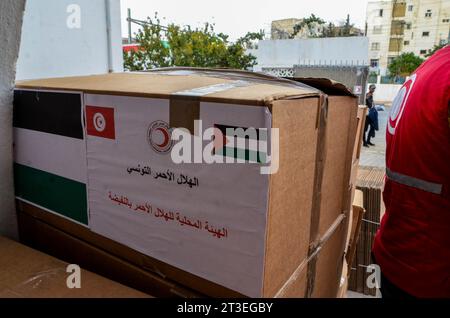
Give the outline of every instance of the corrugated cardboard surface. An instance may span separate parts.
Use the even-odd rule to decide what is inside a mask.
[[[189,297],[198,297],[203,294],[215,297],[241,297],[242,295],[218,285],[210,282],[138,252],[121,244],[94,233],[87,228],[28,204],[17,201],[19,227],[20,237],[22,241],[31,246],[70,262],[76,262],[90,270],[142,291],[149,293],[157,297],[172,297],[176,296]]]
[[[335,81],[331,79],[325,78],[300,77],[295,77],[290,79],[292,79],[296,81],[315,88],[321,91],[330,96],[346,96],[357,97],[352,93],[350,92],[346,86],[341,83]]]
[[[272,126],[280,128],[280,164],[278,173],[271,175],[270,185],[269,208],[266,243],[264,297],[273,297],[303,260],[307,258],[309,243],[309,233],[311,209],[312,205],[317,135],[316,122],[319,102],[318,98],[310,98],[299,101],[276,101],[272,108]]]
[[[200,278],[192,279],[190,285],[186,278],[189,274],[179,274],[186,284],[184,285],[172,280],[161,272],[157,274],[153,272],[155,264],[150,265],[154,267],[139,266],[122,257],[119,257],[107,252],[102,248],[84,240],[85,236],[79,235],[81,231],[76,235],[72,235],[65,232],[64,222],[68,222],[70,227],[81,227],[54,215],[55,219],[61,223],[56,227],[38,218],[41,212],[46,220],[51,221],[50,214],[42,211],[32,210],[36,208],[27,205],[19,208],[32,213],[18,211],[21,240],[26,244],[72,263],[76,263],[86,268],[93,270],[106,277],[111,277],[123,284],[153,295],[157,297],[183,297],[192,298],[209,296],[218,297],[243,297],[241,295],[214,290],[214,286]],[[341,222],[336,229],[330,230],[329,237],[325,239],[313,259],[317,260],[317,268],[315,280],[317,284],[314,290],[313,297],[336,297],[331,295],[336,291],[336,280],[340,280],[339,266],[336,266],[338,260],[342,260],[342,254],[339,250],[339,243],[343,237],[345,223]],[[290,281],[282,296],[287,297],[303,297],[306,291],[307,275],[307,267],[303,266],[298,272],[295,279]],[[208,292],[204,294],[192,290],[197,287],[204,282],[203,289]],[[148,258],[145,256],[139,256],[137,252],[130,250],[128,252],[136,257]],[[100,240],[104,244],[108,239]],[[111,246],[118,243],[111,242]],[[99,240],[92,243],[98,244]],[[126,252],[121,254],[126,257]],[[165,270],[163,265],[160,269]]]
[[[263,297],[275,296],[306,259],[316,252],[320,239],[338,219],[347,214],[350,206],[350,169],[356,130],[356,98],[333,83],[320,83],[325,90],[329,84],[336,95],[328,98],[329,114],[324,107],[327,98],[314,88],[265,78],[248,73],[229,77],[198,73],[185,74],[169,71],[165,73],[126,73],[20,82],[16,87],[38,89],[71,90],[103,94],[173,98],[190,105],[189,120],[171,115],[181,126],[190,128],[190,123],[196,115],[196,106],[199,101],[219,101],[223,103],[237,103],[247,105],[266,105],[272,112],[272,127],[280,129],[280,168],[277,174],[271,176],[266,242]],[[121,266],[136,266],[144,272],[153,271],[150,281],[157,281],[158,276],[165,281],[170,281],[214,297],[240,296],[235,292],[158,261],[91,232],[87,229],[26,204],[22,204],[18,207],[30,218],[36,218],[43,230],[68,236],[67,241],[90,251],[107,254],[111,262],[115,262],[116,271],[110,275],[119,275]],[[326,247],[320,246],[322,256],[314,259],[283,292],[284,296],[299,297],[312,295],[319,297],[337,292],[336,282],[340,277],[344,245],[340,234],[335,234]],[[215,85],[230,87],[224,90],[214,90],[202,95],[190,96],[187,91],[200,88],[206,92]],[[346,232],[347,219],[340,223],[337,233]],[[62,254],[67,253],[62,244],[54,244],[55,248]],[[326,277],[334,277],[327,287],[324,279],[316,277],[322,274]],[[231,87],[238,81],[248,81],[250,85]],[[329,133],[320,139],[320,128]],[[42,243],[43,248],[53,243],[50,239]],[[321,139],[327,148],[327,152],[322,152]],[[72,256],[90,262],[80,254]],[[314,187],[322,184],[321,191],[314,191]],[[336,272],[336,258],[340,258],[340,264]],[[121,263],[117,260],[123,259],[133,265]],[[318,158],[322,158],[320,165],[316,165]],[[327,115],[329,120],[322,122],[319,118],[325,119]],[[99,261],[91,267],[101,266]]]
[[[319,231],[322,236],[341,213],[348,213],[350,207],[349,200],[346,196],[350,185],[349,179],[351,166],[350,166],[355,140],[357,125],[355,120],[357,109],[357,102],[355,98],[344,96],[329,96],[328,107],[327,135],[326,140],[326,157],[322,185],[322,196],[319,229]]]
[[[363,206],[363,193],[359,190],[355,190],[355,197],[353,203],[353,208],[352,217],[348,231],[348,237],[347,242],[348,250],[346,254],[346,259],[348,264],[352,264],[355,255],[356,249],[360,234],[361,226],[362,221],[365,210]]]
[[[16,242],[0,236],[0,297],[22,297],[26,298],[33,297],[55,297],[59,298],[76,297],[91,297],[95,298],[106,297],[125,297],[142,298],[150,296],[82,269],[80,276],[81,288],[68,288],[66,283],[67,279],[72,272],[68,273],[66,271],[68,263],[62,261]]]
[[[344,259],[343,263],[343,267],[340,284],[338,292],[337,298],[347,298],[348,284],[348,265],[345,259]]]
[[[364,216],[362,220],[360,234],[358,242],[356,246],[356,254],[352,263],[349,284],[349,289],[355,291],[369,295],[375,296],[376,292],[376,288],[368,289],[366,281],[370,273],[367,273],[367,266],[374,262],[371,255],[372,247],[376,233],[379,227],[382,216],[384,212],[384,208],[382,196],[382,191],[384,184],[384,179],[385,173],[384,169],[377,167],[360,167],[358,171],[357,188],[363,192],[363,206],[365,210]]]
[[[72,77],[23,81],[16,83],[16,88],[27,89],[34,89],[82,91],[86,93],[91,93],[111,95],[140,96],[158,98],[167,98],[173,94],[220,84],[233,84],[238,80],[218,77],[200,73],[195,73],[188,75],[171,75],[145,72],[147,73],[114,73],[99,75]],[[243,79],[251,84],[244,87],[237,87],[217,92],[211,91],[211,94],[205,94],[197,99],[204,101],[217,101],[253,105],[267,105],[270,101],[282,98],[292,98],[309,95],[318,95],[317,91],[312,88],[281,84],[274,79],[263,82],[257,80],[253,77],[248,76]]]
[[[340,284],[344,257],[343,252],[343,247],[346,240],[347,230],[345,222],[341,222],[334,233],[322,247],[317,260],[315,282],[312,297],[317,298],[336,298]]]
[[[355,144],[353,154],[353,159],[352,161],[354,162],[360,158],[360,154],[362,145],[364,129],[367,112],[367,107],[365,106],[360,106],[358,107],[357,118],[357,134],[355,140]]]

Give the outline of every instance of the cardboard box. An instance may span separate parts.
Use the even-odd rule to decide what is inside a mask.
[[[349,228],[348,250],[346,254],[346,260],[348,264],[352,264],[355,254],[361,230],[361,225],[365,210],[363,206],[363,193],[359,190],[355,190],[355,197],[353,203],[353,210],[352,217]]]
[[[123,284],[157,297],[179,297],[188,298],[211,297],[243,297],[245,296],[202,279],[181,271],[130,249],[117,243],[104,238],[96,239],[95,234],[78,225],[54,215],[48,219],[49,214],[30,205],[19,202],[18,214],[20,237],[25,244],[71,263],[76,263],[105,277],[113,279]],[[317,269],[313,277],[314,291],[313,297],[334,297],[339,286],[341,266],[338,262],[343,260],[338,246],[344,237],[345,222],[340,222],[337,229],[330,231],[330,236],[324,237],[320,247],[309,261],[314,261],[317,265]],[[303,297],[307,290],[307,262],[300,264],[298,269],[275,297]],[[67,228],[72,228],[77,235],[66,234]],[[103,251],[104,246],[117,249],[112,252]],[[206,294],[193,290],[193,288],[204,290]],[[49,221],[44,222],[40,216]],[[163,273],[169,273],[170,278]],[[59,224],[54,226],[48,223]],[[113,253],[121,255],[116,257]]]
[[[384,179],[385,173],[384,169],[377,167],[360,167],[358,172],[357,187],[363,194],[363,205],[365,212],[362,219],[359,239],[356,245],[356,252],[352,263],[349,284],[349,289],[355,291],[369,295],[376,296],[376,288],[371,289],[367,287],[366,281],[370,273],[367,273],[367,266],[373,263],[371,252],[375,236],[380,224],[381,219],[384,212],[384,206],[382,196],[382,192],[384,184]]]
[[[28,210],[26,205],[19,206],[18,217],[20,239],[24,244],[70,263],[74,263],[93,272],[156,297],[173,298],[196,298],[206,296],[170,280],[162,273],[155,272],[152,264],[145,263],[145,255],[140,257],[138,253],[105,238],[100,237],[80,226],[55,215],[51,215],[32,206]],[[39,218],[39,213],[52,217],[46,222]],[[129,255],[134,256],[134,261],[141,259],[142,263],[134,263],[127,259]],[[105,250],[105,241],[110,241],[110,247],[113,251]],[[77,235],[70,234],[65,231],[72,228]],[[95,241],[96,245],[89,243],[89,240]],[[185,280],[190,274],[182,275]],[[53,226],[52,222],[61,226]],[[37,213],[32,217],[33,211]]]
[[[349,277],[348,270],[348,265],[345,259],[344,260],[343,265],[343,269],[338,293],[337,298],[347,298],[348,284]]]
[[[353,163],[360,159],[361,147],[362,147],[364,130],[366,117],[367,115],[367,106],[361,105],[359,105],[357,115],[357,134],[355,140],[354,150],[353,155]]]
[[[145,298],[150,296],[90,272],[84,269],[80,269],[80,288],[69,288],[66,281],[75,282],[69,276],[76,272],[72,269],[67,273],[68,264],[55,258],[32,249],[14,241],[0,237],[0,252],[2,256],[0,259],[0,297],[26,298],[37,297],[42,298],[46,297],[67,298],[81,297],[92,298]]]
[[[337,88],[339,94],[327,96],[318,90],[304,85],[252,73],[185,69],[170,69],[147,73],[127,73],[21,82],[17,84],[14,110],[16,195],[22,203],[22,211],[68,234],[104,251],[205,295],[272,297],[278,295],[297,297],[320,295],[321,288],[315,288],[317,264],[311,262],[331,237],[337,237],[333,257],[342,259],[345,242],[346,225],[350,199],[350,167],[356,129],[356,97]],[[173,146],[167,137],[175,127],[182,127],[192,135],[199,136],[212,125],[222,133],[225,127],[259,127],[256,139],[269,145],[266,152],[257,151],[257,160],[253,161],[237,146],[231,155],[244,154],[245,164],[173,164],[169,152]],[[274,133],[264,136],[264,129],[279,128],[279,168],[276,174],[261,175],[261,168],[274,147],[271,142]],[[226,147],[214,144],[214,156],[222,156]],[[195,130],[195,119],[203,119],[203,130]],[[340,269],[332,281],[333,287],[340,276]],[[286,286],[299,286],[287,292]],[[41,118],[44,112],[50,118]]]

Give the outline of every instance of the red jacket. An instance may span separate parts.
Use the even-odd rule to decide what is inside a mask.
[[[376,260],[385,276],[397,287],[416,297],[450,297],[450,135],[449,118],[450,82],[450,45],[436,53],[423,64],[417,70],[403,86],[393,103],[386,133],[387,148],[386,153],[386,180],[383,195],[386,211],[375,239],[373,250]]]

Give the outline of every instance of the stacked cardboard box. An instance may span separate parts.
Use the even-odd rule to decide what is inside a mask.
[[[371,272],[367,273],[367,266],[373,263],[371,252],[374,239],[380,223],[381,218],[384,213],[384,206],[382,198],[382,193],[384,182],[384,177],[385,173],[384,169],[377,167],[360,167],[358,173],[357,188],[363,192],[363,204],[365,211],[361,226],[361,230],[359,239],[356,250],[356,256],[353,261],[350,274],[349,289],[363,294],[376,296],[376,288],[368,288],[366,281]]]
[[[356,190],[355,193],[352,212],[352,218],[350,219],[349,230],[348,244],[346,254],[346,260],[347,264],[352,264],[355,256],[357,246],[359,239],[363,219],[365,211],[363,204],[363,194],[361,190]],[[348,268],[347,272],[349,275],[350,268]]]
[[[352,189],[351,168],[357,125],[357,99],[350,93],[329,80],[311,86],[251,73],[217,70],[169,69],[146,73],[127,73],[29,81],[18,84],[15,93],[14,123],[15,131],[15,172],[21,240],[66,260],[79,263],[90,269],[156,296],[194,296],[232,297],[236,296],[277,297],[335,297],[339,288],[346,241]],[[183,127],[188,137],[204,135],[204,131],[193,123],[199,119],[203,120],[204,128],[214,127],[223,144],[213,144],[214,156],[230,156],[243,160],[246,164],[175,164],[169,155],[173,145],[169,137],[174,128]],[[231,153],[226,150],[229,140],[224,128],[278,128],[279,143],[271,144],[273,135],[259,131],[253,138],[270,146],[265,154],[259,147],[253,162],[248,151],[233,146]],[[261,174],[270,154],[277,173]]]
[[[82,269],[71,267],[66,263],[16,242],[0,236],[0,283],[0,298],[42,298],[46,297],[57,298],[73,298],[77,297],[102,298],[145,298],[150,296],[142,293]]]

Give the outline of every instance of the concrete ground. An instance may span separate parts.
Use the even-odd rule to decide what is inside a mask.
[[[368,148],[362,147],[360,158],[360,166],[372,166],[385,168],[385,158],[386,142],[385,137],[386,133],[387,121],[390,109],[390,107],[385,107],[385,111],[378,111],[379,121],[379,131],[376,132],[375,137],[370,141],[376,145]]]

